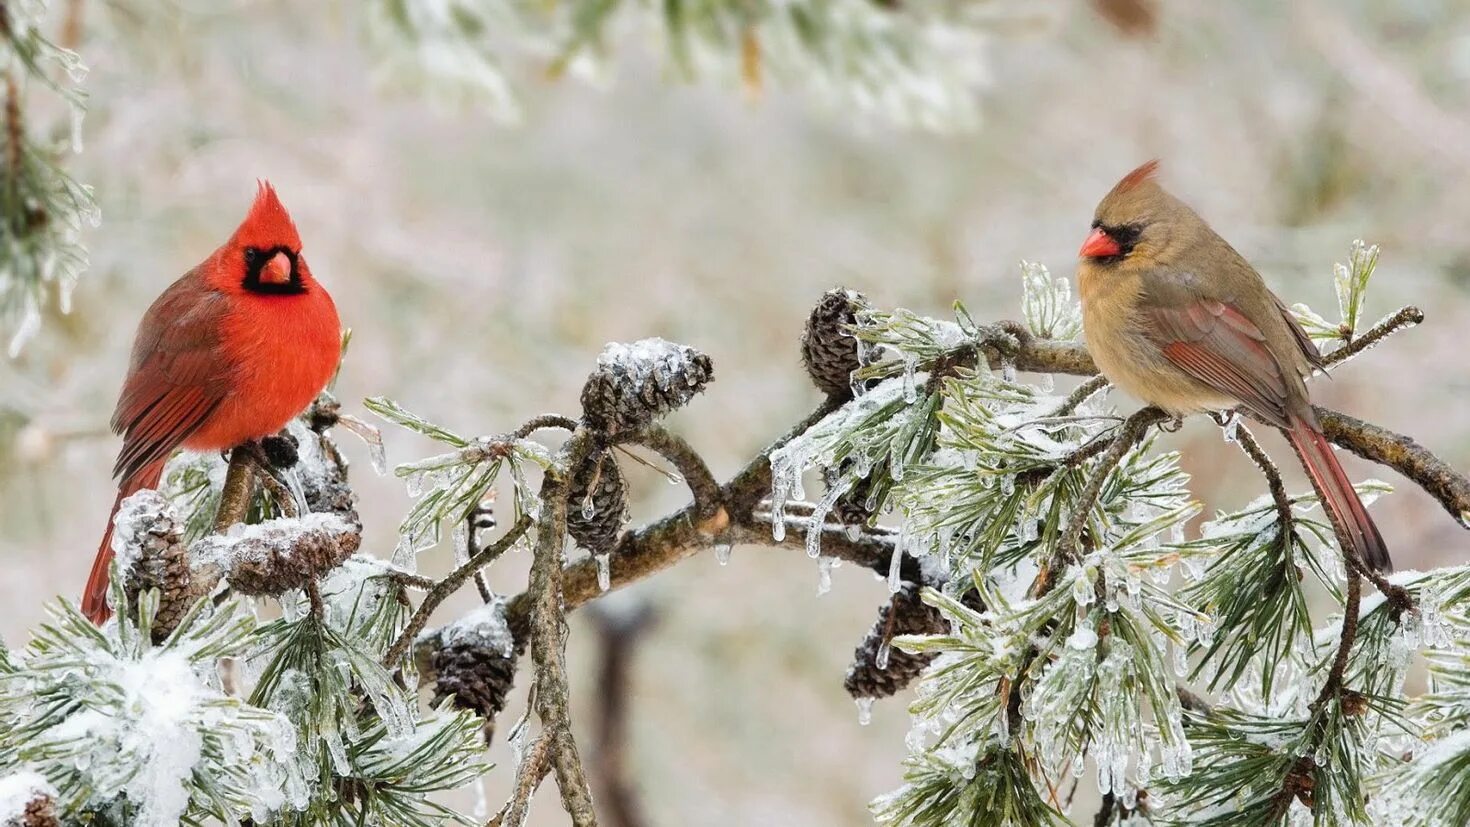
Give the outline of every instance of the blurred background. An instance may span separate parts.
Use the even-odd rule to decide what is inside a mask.
[[[249,206],[258,177],[269,177],[297,220],[314,273],[330,288],[355,338],[337,390],[349,411],[379,393],[462,433],[498,433],[541,411],[577,412],[577,393],[604,342],[662,335],[712,355],[717,379],[707,394],[671,420],[724,478],[820,401],[801,369],[797,344],[808,309],[836,284],[863,290],[876,304],[944,316],[958,297],[980,318],[1017,316],[1022,257],[1069,274],[1096,200],[1129,168],[1162,157],[1164,180],[1249,258],[1288,303],[1305,302],[1334,320],[1331,268],[1358,236],[1384,248],[1366,311],[1369,323],[1409,302],[1424,308],[1428,321],[1314,383],[1318,401],[1411,435],[1459,467],[1470,466],[1470,371],[1463,338],[1470,313],[1470,3],[1445,0],[1330,2],[1086,0],[985,6],[987,17],[948,42],[968,109],[944,120],[884,116],[844,95],[816,96],[792,83],[709,70],[693,82],[674,71],[647,26],[612,26],[598,60],[551,67],[530,54],[508,69],[518,107],[402,83],[391,40],[358,2],[54,2],[54,17],[91,68],[82,152],[66,168],[96,191],[104,222],[81,236],[92,257],[68,316],[53,312],[20,357],[0,365],[0,636],[21,643],[53,595],[77,595],[115,491],[108,474],[119,442],[106,431],[137,320],[155,295],[228,236]],[[798,552],[737,547],[729,566],[697,558],[630,590],[658,616],[629,651],[627,763],[649,825],[841,825],[870,823],[865,803],[899,784],[906,722],[903,699],[880,703],[864,728],[840,681],[886,590],[870,573],[839,568],[832,593],[816,597],[817,566]],[[1465,560],[1468,537],[1430,498],[1407,486],[1373,507],[1401,569]],[[1207,422],[1193,422],[1165,443],[1181,449],[1206,511],[1241,504],[1264,491],[1250,463]],[[387,557],[409,501],[399,481],[372,475],[362,445],[347,437],[370,550]],[[569,645],[584,745],[609,686],[597,673],[607,643],[579,611]],[[631,464],[637,521],[679,506],[686,492]],[[503,801],[514,762],[501,737],[485,795]],[[497,591],[519,592],[529,560],[523,554],[490,570]],[[390,462],[409,461],[433,449],[408,433],[386,431]],[[420,559],[430,574],[452,565],[447,547]],[[532,821],[557,825],[566,817],[547,799]],[[1402,482],[1389,472],[1352,461],[1350,473]],[[446,617],[471,605],[473,590],[443,610]]]

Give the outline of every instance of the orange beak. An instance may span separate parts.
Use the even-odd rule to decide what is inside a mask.
[[[291,282],[292,264],[290,258],[283,252],[277,252],[266,264],[262,269],[260,275],[260,282],[274,284],[285,284]]]
[[[1119,255],[1121,251],[1120,245],[1102,229],[1103,228],[1093,228],[1079,251],[1079,257],[1090,258],[1107,258]]]

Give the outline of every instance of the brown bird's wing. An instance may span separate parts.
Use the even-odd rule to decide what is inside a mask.
[[[1277,308],[1286,322],[1294,341],[1310,368],[1321,370],[1325,370],[1325,364],[1321,353],[1305,331],[1290,309],[1277,297],[1273,296]]]
[[[1259,328],[1235,307],[1215,299],[1199,299],[1186,304],[1148,307],[1143,310],[1150,322],[1146,334],[1161,350],[1166,359],[1199,381],[1224,394],[1234,397],[1260,418],[1279,427],[1288,427],[1292,387]]]
[[[113,473],[125,481],[153,463],[164,459],[200,428],[226,396],[230,369],[220,353],[219,340],[222,320],[229,307],[227,297],[204,286],[202,280],[191,273],[173,284],[156,300],[142,320],[133,350],[130,371],[111,421],[113,430],[125,436]]]

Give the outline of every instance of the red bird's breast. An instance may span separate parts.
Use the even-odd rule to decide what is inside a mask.
[[[340,322],[332,299],[320,285],[313,284],[305,293],[290,295],[233,295],[233,305],[221,320],[220,348],[225,361],[231,365],[230,391],[210,418],[183,443],[195,450],[219,450],[277,432],[309,405],[330,380],[338,364],[340,345]]]

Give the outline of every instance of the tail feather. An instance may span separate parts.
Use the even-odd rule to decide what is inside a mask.
[[[161,479],[164,462],[157,462],[141,469],[135,474],[122,482],[107,522],[107,526],[82,595],[82,613],[94,623],[100,626],[112,616],[112,609],[106,603],[110,580],[110,566],[114,555],[112,544],[115,517],[123,500],[140,490],[156,487]]]
[[[1394,569],[1384,540],[1323,433],[1311,423],[1300,417],[1292,417],[1292,427],[1287,434],[1334,521],[1346,531],[1354,546],[1354,550],[1365,564],[1377,572],[1388,573]]]

